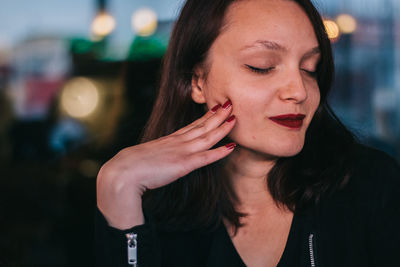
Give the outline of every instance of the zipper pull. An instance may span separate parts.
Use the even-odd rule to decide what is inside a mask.
[[[309,251],[311,267],[316,267],[315,261],[314,244],[314,234],[312,233],[310,233],[308,243],[309,241]]]
[[[134,266],[132,267],[137,267],[137,234],[132,233],[128,233],[127,235],[126,233],[127,241],[128,259],[128,264]]]

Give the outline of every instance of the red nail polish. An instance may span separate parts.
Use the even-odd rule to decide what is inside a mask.
[[[234,120],[235,119],[235,115],[231,115],[226,121],[226,122],[230,122]]]
[[[226,109],[232,105],[231,101],[230,100],[226,101],[223,105],[222,108]]]
[[[228,149],[232,149],[236,147],[236,143],[232,142],[232,143],[227,144],[224,146]]]
[[[212,108],[211,110],[214,114],[221,106],[222,105],[218,104]]]

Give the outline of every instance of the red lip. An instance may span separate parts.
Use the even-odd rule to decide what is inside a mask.
[[[305,118],[305,115],[303,114],[285,114],[283,115],[276,116],[268,118],[272,120],[272,121],[276,123],[292,129],[300,129],[303,123],[303,119]]]

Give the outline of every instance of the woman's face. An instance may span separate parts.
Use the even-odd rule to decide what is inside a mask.
[[[302,8],[293,1],[283,0],[250,0],[239,1],[231,5],[226,15],[226,26],[213,44],[208,55],[208,75],[195,80],[191,97],[198,103],[206,103],[209,108],[217,104],[223,104],[228,98],[233,102],[233,113],[236,117],[236,124],[229,136],[244,149],[274,157],[292,156],[300,152],[304,144],[305,133],[320,102],[320,95],[315,73],[320,56],[317,39],[311,23]],[[199,77],[203,74],[200,68]]]

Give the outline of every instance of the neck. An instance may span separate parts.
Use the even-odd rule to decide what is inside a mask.
[[[248,215],[264,212],[270,207],[276,207],[274,200],[272,198],[267,186],[267,177],[269,172],[275,164],[277,159],[260,154],[242,147],[237,147],[227,160],[225,167],[226,172],[230,179],[234,190],[238,198],[238,210],[250,214]]]

